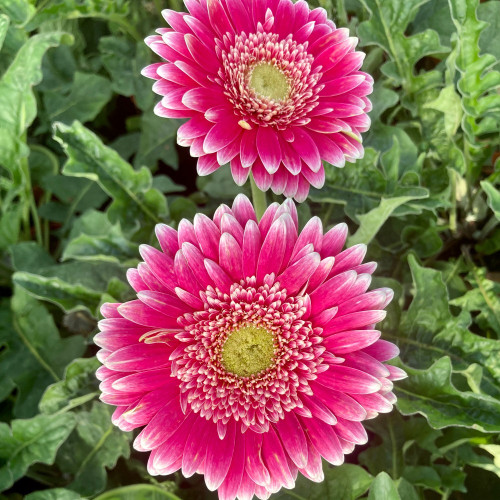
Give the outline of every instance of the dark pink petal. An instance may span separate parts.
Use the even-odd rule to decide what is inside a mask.
[[[227,425],[227,431],[224,439],[220,440],[217,435],[212,435],[211,440],[207,446],[207,452],[205,464],[205,480],[207,487],[210,491],[216,490],[223,482],[229,470],[233,455],[235,442],[236,426],[235,420],[230,420]]]
[[[209,436],[215,432],[215,425],[211,422],[199,417],[191,431],[185,445],[182,460],[182,472],[185,477],[189,477],[193,475],[199,466],[205,459],[208,445],[210,442]]]
[[[165,315],[175,319],[187,312],[192,311],[187,306],[174,295],[148,290],[147,291],[139,292],[138,297],[141,302]]]
[[[356,351],[364,348],[372,344],[378,340],[380,336],[380,332],[376,330],[354,330],[335,334],[324,339],[324,345],[329,350],[335,354],[340,355]]]
[[[173,260],[172,258],[165,254],[148,245],[139,245],[139,251],[146,264],[147,264],[149,269],[160,282],[167,288],[173,291],[173,290],[177,284],[174,271]],[[139,269],[140,274],[142,269]]]
[[[249,199],[243,194],[238,194],[235,199],[232,206],[233,213],[238,222],[244,227],[249,220],[257,221],[257,220],[253,206]]]
[[[220,230],[220,225],[223,215],[227,213],[227,214],[234,215],[232,210],[225,204],[221,204],[216,210],[214,213],[213,220],[216,225]]]
[[[127,270],[126,277],[127,275],[127,280],[132,287],[136,292],[149,289],[142,279],[137,269],[132,268]],[[101,314],[103,314],[102,311],[102,306],[101,309]]]
[[[163,252],[173,258],[175,254],[179,248],[177,231],[171,227],[165,224],[157,224],[155,227],[155,233]]]
[[[195,36],[187,33],[184,37],[187,48],[192,56],[194,60],[200,67],[205,69],[213,73],[216,73],[219,67],[219,63],[213,51],[211,50]]]
[[[312,481],[316,482],[320,482],[324,480],[323,466],[321,456],[313,445],[310,439],[307,440],[308,448],[308,462],[306,467],[298,469],[304,476]]]
[[[324,403],[320,399],[313,396],[311,397],[304,394],[300,396],[305,405],[309,410],[314,418],[317,418],[330,425],[334,425],[338,422],[335,416]]]
[[[357,244],[345,250],[337,255],[336,257],[334,266],[332,270],[332,275],[336,275],[348,269],[351,269],[356,266],[360,264],[363,260],[366,254],[367,248],[365,244]]]
[[[294,487],[295,483],[288,466],[284,450],[275,432],[271,426],[268,432],[264,433],[262,447],[262,457],[272,479],[273,480],[278,483],[278,490],[282,485],[286,488],[290,489]]]
[[[296,242],[295,247],[292,254],[292,258],[305,246],[310,243],[312,243],[315,251],[320,253],[322,246],[323,234],[323,230],[321,221],[318,217],[314,217],[309,220],[304,228],[301,232]]]
[[[339,315],[341,315],[356,312],[362,310],[384,309],[387,297],[387,293],[383,288],[378,290],[374,290],[354,297],[342,303],[339,307]]]
[[[302,166],[302,161],[299,154],[289,143],[282,139],[281,138],[280,143],[282,161],[284,166],[292,175],[296,175],[300,173]]]
[[[189,266],[199,282],[201,286],[205,289],[209,286],[213,286],[214,284],[212,280],[206,270],[204,263],[204,257],[200,250],[197,247],[190,243],[187,242],[182,244],[182,251],[186,259]]]
[[[224,481],[218,489],[219,500],[233,500],[238,493],[238,489],[241,483],[243,475],[245,471],[245,460],[246,456],[244,435],[236,431],[233,455],[231,463],[228,472]]]
[[[271,185],[272,181],[272,175],[267,171],[263,165],[261,159],[257,158],[252,167],[252,173],[256,184],[259,189],[263,191],[267,191]]]
[[[217,94],[212,90],[202,87],[198,87],[200,88],[195,88],[185,91],[182,100],[183,104],[188,108],[192,110],[204,113],[209,109],[219,104],[219,100]]]
[[[137,343],[142,334],[147,332],[148,330],[146,327],[143,332],[139,333],[116,332],[110,331],[105,332],[101,332],[97,334],[93,337],[93,342],[100,347],[106,349],[114,351],[123,347]]]
[[[157,389],[170,382],[171,375],[170,374],[170,369],[161,369],[157,370],[151,370],[144,372],[139,372],[120,378],[112,383],[112,388],[121,391],[139,392],[146,391],[151,391]]]
[[[104,303],[101,307],[100,311],[102,315],[106,318],[120,318],[121,316],[118,311],[118,306],[119,308],[120,303]]]
[[[334,427],[338,437],[350,442],[357,444],[364,444],[368,442],[368,437],[366,431],[361,423],[340,418],[339,418],[337,423]]]
[[[234,216],[228,213],[222,217],[220,227],[221,233],[228,233],[232,235],[235,239],[241,249],[243,242],[243,237],[244,233],[242,225],[238,222]]]
[[[341,392],[345,392],[351,394],[369,394],[377,391],[382,387],[378,379],[357,369],[348,367],[343,365],[330,365],[328,370],[320,374],[317,380],[321,384]]]
[[[321,254],[322,258],[329,256],[337,256],[342,249],[345,243],[347,237],[348,231],[348,227],[344,222],[335,226],[326,233],[323,238],[323,242]]]
[[[303,178],[307,181],[306,185],[308,190],[309,189],[307,185],[309,184],[314,187],[318,189],[324,185],[325,179],[325,171],[322,165],[317,172],[313,172],[307,167],[302,169],[302,174]]]
[[[150,421],[147,425],[136,438],[134,442],[134,447],[139,450],[151,450],[163,443],[172,435],[184,420],[185,416],[181,410],[178,397],[174,397],[163,406]]]
[[[217,261],[218,257],[218,249],[220,236],[220,232],[214,222],[205,215],[199,213],[194,216],[194,230],[202,252],[205,256],[213,260]]]
[[[197,163],[197,173],[201,176],[205,176],[210,174],[217,170],[220,166],[217,160],[217,156],[214,154],[210,154],[208,155],[204,155],[200,157]]]
[[[125,318],[142,325],[155,328],[176,329],[178,325],[176,319],[166,315],[146,305],[139,300],[135,300],[122,304],[119,308],[120,314]]]
[[[278,136],[274,130],[270,127],[261,127],[258,128],[256,142],[258,152],[261,160],[266,170],[271,174],[273,174],[277,171],[281,161],[281,152],[280,143],[278,139]]]
[[[114,352],[108,356],[105,365],[112,370],[129,372],[133,371],[152,370],[169,366],[171,363],[169,359],[170,351],[168,347],[164,344],[137,344],[124,347]]]
[[[227,119],[214,125],[213,126],[206,136],[204,142],[204,150],[208,153],[214,153],[227,146],[240,136],[242,129],[234,123],[232,119]]]
[[[192,413],[189,413],[175,431],[169,435],[168,439],[161,444],[150,456],[148,463],[148,468],[154,472],[164,475],[173,473],[182,466],[182,455],[185,444],[193,424],[200,418]]]
[[[354,352],[344,355],[345,361],[345,366],[349,366],[365,372],[369,374],[379,378],[384,377],[388,377],[390,373],[386,366],[372,357],[361,351],[357,351],[359,352]]]
[[[357,400],[367,411],[373,411],[379,413],[387,413],[392,411],[392,405],[385,397],[378,393],[371,394],[353,394],[353,398]]]
[[[250,430],[249,430],[244,434],[245,438],[246,462],[245,469],[248,475],[256,484],[264,486],[270,482],[270,475],[268,470],[264,464],[262,457],[262,447],[263,435]]]
[[[301,418],[302,423],[306,430],[308,436],[314,446],[324,459],[334,465],[341,465],[344,461],[344,456],[339,441],[335,432],[334,427],[325,423],[320,420],[312,418],[311,419]]]
[[[346,330],[359,329],[370,325],[374,325],[384,319],[386,315],[386,311],[374,310],[376,311],[361,311],[354,313],[335,317],[324,329],[324,335],[327,336],[337,332],[341,332]],[[371,348],[377,344],[372,344],[374,345],[365,349],[373,349]]]
[[[157,79],[160,77],[157,72],[159,68],[165,65],[165,63],[161,62],[157,63],[155,63],[148,66],[144,68],[141,72],[142,75],[149,78],[158,80]]]
[[[237,137],[232,143],[225,147],[217,151],[217,161],[220,165],[224,165],[228,163],[235,158],[239,154],[240,148],[240,137]]]
[[[354,75],[344,76],[326,81],[324,89],[319,94],[324,97],[337,96],[346,93],[359,86],[365,81],[365,75],[355,74]],[[327,73],[324,80],[328,79],[328,75]]]
[[[239,281],[243,277],[242,264],[242,251],[236,239],[230,233],[223,233],[220,239],[219,248],[219,261],[220,265],[235,282]]]
[[[146,425],[159,410],[164,406],[166,401],[169,401],[176,397],[178,397],[179,391],[178,385],[173,378],[170,378],[170,382],[162,387],[148,393],[141,398],[136,405],[128,407],[126,412],[123,415],[123,419],[136,426],[141,426]]]
[[[257,263],[261,246],[261,235],[258,226],[254,220],[250,219],[246,224],[244,231],[242,253],[243,275],[247,277],[255,276]]]
[[[231,173],[235,182],[239,186],[243,186],[247,180],[251,170],[250,168],[243,168],[241,163],[240,158],[236,157],[231,160],[230,166],[231,168]]]
[[[394,381],[404,379],[408,377],[408,376],[405,371],[398,367],[390,365],[386,365],[386,366],[390,373],[389,380]]]
[[[176,253],[174,261],[174,268],[176,275],[179,287],[183,289],[198,298],[199,293],[202,289],[194,274],[189,266],[187,261],[181,250]]]
[[[311,137],[304,129],[294,126],[293,131],[295,138],[292,145],[295,150],[309,167],[312,171],[316,172],[322,167],[321,158],[318,149]]]
[[[258,156],[257,143],[256,145],[257,135],[257,128],[252,129],[244,131],[241,137],[240,150],[240,157],[241,163],[243,167],[249,167],[253,165]]]
[[[309,193],[310,185],[309,181],[306,179],[304,175],[299,175],[298,178],[298,183],[296,192],[294,196],[294,198],[298,203],[302,203],[306,200]]]
[[[296,294],[304,285],[317,268],[320,262],[320,258],[318,253],[314,252],[305,256],[292,265],[286,268],[284,272],[277,277],[276,281],[280,282],[281,286],[287,290],[288,294]]]
[[[293,462],[300,468],[306,467],[307,459],[308,455],[307,450],[307,441],[301,425],[293,411],[285,414],[285,418],[278,421],[275,425],[284,447]]]
[[[365,348],[363,351],[378,360],[382,362],[386,361],[398,356],[400,351],[398,347],[394,344],[381,339],[376,342],[370,346]]]
[[[280,205],[275,202],[269,205],[265,211],[261,219],[258,224],[261,235],[264,237],[266,236],[271,226],[275,219],[275,215],[278,210]]]
[[[196,116],[180,126],[178,129],[177,134],[179,140],[193,139],[199,137],[205,136],[209,132],[213,125],[209,122],[202,116]]]
[[[205,259],[205,267],[210,277],[213,281],[218,289],[225,293],[229,293],[231,285],[234,283],[229,276],[225,272],[217,263],[209,259]]]
[[[263,242],[257,264],[257,279],[258,283],[262,283],[264,278],[267,274],[279,272],[283,260],[286,244],[287,235],[285,219],[288,214],[285,214],[272,224],[272,225]]]
[[[334,257],[328,257],[320,261],[319,265],[311,276],[309,280],[307,291],[308,293],[312,293],[315,290],[325,281],[329,274],[333,266],[334,262]]]
[[[178,228],[178,239],[179,247],[182,247],[183,243],[188,242],[195,246],[195,247],[199,248],[199,244],[195,233],[193,224],[186,219],[182,219],[179,223]]]
[[[312,312],[313,315],[320,313],[322,310],[336,306],[343,302],[345,293],[353,286],[357,276],[354,271],[347,271],[342,274],[334,277],[325,282],[321,285],[311,294]]]
[[[210,0],[207,2],[208,8],[209,18],[212,26],[218,33],[222,37],[227,34],[234,33],[234,28],[229,19],[226,12],[221,4],[218,0]]]
[[[325,405],[338,417],[344,418],[348,420],[361,421],[366,418],[366,412],[360,404],[348,395],[325,386],[321,384],[321,377],[317,382],[313,382],[311,386],[315,395],[322,400]]]
[[[255,483],[250,477],[245,469],[243,472],[237,495],[238,500],[252,500],[255,490],[257,486]]]

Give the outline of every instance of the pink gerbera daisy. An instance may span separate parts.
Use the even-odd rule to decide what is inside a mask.
[[[163,224],[155,229],[162,251],[143,244],[140,249],[144,261],[127,273],[138,299],[122,304],[104,304],[101,310],[104,317],[94,341],[102,348],[97,355],[103,366],[98,371],[103,401],[117,406],[112,421],[124,431],[145,426],[133,443],[138,451],[151,451],[147,467],[151,474],[169,474],[180,469],[187,478],[196,472],[203,474],[209,490],[218,489],[220,499],[250,499],[254,494],[263,499],[282,488],[293,488],[298,471],[315,482],[323,479],[321,457],[338,466],[355,446],[368,440],[361,421],[391,410],[395,400],[392,381],[405,375],[400,369],[383,363],[398,354],[397,346],[381,339],[374,325],[385,317],[384,309],[394,294],[387,287],[367,292],[376,265],[372,262],[361,264],[367,248],[359,244],[341,252],[347,233],[346,224],[339,224],[323,235],[321,220],[314,216],[298,235],[297,211],[292,201],[269,206],[259,223],[249,199],[239,194],[231,208],[223,204],[211,219],[198,213],[193,224],[183,219],[177,231]]]
[[[366,96],[372,92],[373,79],[359,70],[365,54],[355,51],[357,40],[344,28],[337,29],[321,7],[310,11],[306,2],[301,0],[294,4],[291,0],[184,0],[189,14],[166,10],[162,13],[172,28],[160,28],[157,35],[146,38],[146,43],[167,62],[153,64],[144,69],[143,74],[157,80],[152,89],[163,97],[154,110],[163,117],[190,119],[178,129],[178,144],[190,147],[191,156],[198,157],[198,174],[207,175],[229,161],[235,182],[243,185],[251,171],[258,187],[264,191],[270,188],[275,192],[304,201],[311,185],[318,188],[323,187],[325,176],[322,160],[339,167],[344,166],[345,160],[354,161],[363,155],[360,133],[369,129],[371,104]]]

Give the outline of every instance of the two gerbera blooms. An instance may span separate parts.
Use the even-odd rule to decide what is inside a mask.
[[[102,401],[116,406],[112,421],[125,431],[145,426],[133,443],[138,451],[151,451],[147,467],[151,474],[169,474],[182,468],[183,475],[204,474],[206,485],[224,500],[267,498],[282,487],[293,488],[298,472],[316,482],[323,479],[321,457],[337,466],[356,445],[368,441],[362,421],[391,410],[395,400],[392,381],[405,376],[401,369],[383,363],[399,354],[396,346],[381,339],[375,325],[385,317],[384,309],[394,295],[389,288],[367,291],[376,263],[362,263],[367,248],[360,244],[343,251],[348,227],[341,223],[324,234],[320,219],[313,217],[300,232],[295,204],[288,198],[281,206],[273,202],[258,221],[250,200],[239,194],[231,208],[222,204],[211,219],[199,213],[192,223],[183,219],[176,230],[161,224],[155,229],[161,250],[143,244],[139,250],[144,261],[128,272],[128,280],[137,293],[137,299],[123,304],[104,304],[98,335]],[[205,176],[229,161],[234,179],[241,186],[251,173],[258,188],[304,201],[310,186],[321,187],[324,182],[323,160],[338,167],[362,157],[361,133],[369,127],[371,77],[360,70],[364,54],[354,51],[357,40],[328,20],[324,9],[310,10],[305,1],[277,0],[184,0],[189,13],[163,11],[170,28],[160,28],[146,43],[166,61],[148,66],[143,73],[156,80],[153,89],[163,97],[155,110],[160,116],[189,119],[178,130],[178,142],[198,158],[198,173]]]

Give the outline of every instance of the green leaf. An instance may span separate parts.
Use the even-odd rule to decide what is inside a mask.
[[[62,42],[67,43],[71,41],[70,35],[55,32],[53,33],[44,33],[31,37],[18,52],[14,60],[0,80],[0,135],[2,139],[0,151],[0,164],[9,169],[14,169],[15,161],[19,157],[28,155],[28,148],[21,142],[21,136],[36,117],[36,101],[32,89],[42,78],[41,65],[42,59],[46,51],[51,47],[56,46]]]
[[[35,463],[53,464],[55,459],[56,452],[69,435],[75,426],[75,420],[73,414],[63,414],[65,415],[51,416],[40,415],[27,420],[13,420],[10,428],[6,423],[0,423],[0,441],[2,445],[0,449],[0,491],[5,490],[25,474],[29,466]]]
[[[62,171],[67,176],[85,177],[95,181],[114,199],[108,211],[111,222],[119,222],[125,228],[136,228],[138,223],[141,226],[150,225],[159,222],[166,213],[166,202],[163,196],[156,190],[151,187],[151,172],[146,168],[136,171],[113,150],[107,147],[91,132],[78,122],[74,122],[70,127],[61,123],[56,124],[54,137],[64,148],[69,158]]]
[[[1,51],[7,32],[9,25],[10,20],[9,17],[3,14],[0,14],[0,51]]]
[[[408,379],[398,382],[396,389],[398,397],[397,407],[403,415],[412,415],[418,413],[424,415],[433,428],[439,429],[451,426],[459,426],[479,430],[483,432],[500,432],[500,401],[490,396],[466,391],[458,391],[451,382],[452,368],[451,359],[445,355],[426,370],[418,370],[403,366],[408,375]]]
[[[163,500],[161,499],[170,500],[180,500],[180,498],[172,493],[165,490],[160,487],[146,484],[137,484],[107,491],[94,499],[97,500]]]
[[[13,282],[27,291],[33,296],[39,299],[48,301],[58,305],[63,309],[68,312],[75,310],[86,308],[93,311],[100,300],[101,294],[78,284],[72,284],[64,281],[57,277],[47,277],[35,274],[24,272],[16,272],[13,276]]]
[[[126,38],[121,38],[114,36],[102,37],[99,41],[99,50],[101,53],[101,59],[106,69],[109,73],[111,77],[111,83],[114,91],[125,96],[134,96],[140,109],[146,111],[152,104],[154,95],[151,91],[151,85],[150,81],[141,75],[141,71],[150,61],[150,52],[147,47],[143,42],[134,43]]]
[[[49,386],[44,393],[40,401],[39,408],[42,413],[51,414],[58,412],[64,409],[65,411],[91,400],[98,395],[95,373],[100,364],[96,358],[84,358],[82,359],[76,359],[67,366],[64,375],[64,379]]]
[[[94,119],[104,106],[111,99],[112,94],[110,81],[102,76],[91,74],[75,72],[74,80],[69,93],[62,93],[61,91],[45,92],[43,98],[47,114],[47,118],[49,122],[59,121],[68,124],[76,120],[78,120],[83,123]]]
[[[360,226],[354,235],[349,238],[347,245],[350,246],[361,243],[368,244],[376,235],[382,226],[391,215],[396,208],[412,200],[421,199],[428,197],[428,192],[424,189],[420,189],[416,188],[414,196],[403,196],[386,199],[382,198],[379,206],[367,213],[362,215],[358,215]]]
[[[295,488],[290,492],[284,490],[273,496],[273,499],[294,499],[321,500],[329,498],[335,498],[335,500],[355,500],[366,492],[374,478],[364,469],[358,465],[344,464],[341,466],[332,468],[328,467],[324,467],[325,480],[320,483],[313,483],[300,475],[297,479]]]
[[[55,489],[50,489],[38,491],[29,494],[25,496],[25,500],[79,500],[83,498],[82,496],[77,493],[73,491],[62,488],[53,488]]]
[[[82,411],[78,412],[76,431],[59,451],[57,462],[62,471],[72,475],[73,479],[69,487],[85,496],[95,495],[105,488],[107,476],[105,468],[113,468],[120,457],[128,458],[130,454],[130,448],[129,441],[132,434],[121,431],[112,424],[111,419],[112,410],[109,406],[95,402],[90,412]]]
[[[485,180],[480,182],[480,184],[483,190],[487,195],[488,199],[488,204],[494,213],[495,217],[500,221],[500,192],[489,182]]]
[[[32,3],[26,0],[0,0],[0,10],[4,12],[9,16],[13,23],[20,25],[26,23],[33,14],[35,12],[35,8]]]
[[[43,305],[39,303],[24,292],[18,289],[12,299],[12,314],[4,309],[0,311],[3,316],[0,325],[0,344],[3,348],[0,354],[0,377],[3,387],[11,388],[5,394],[0,390],[4,397],[8,395],[13,387],[18,387],[18,392],[14,408],[15,415],[21,417],[30,417],[35,413],[42,393],[49,384],[60,380],[66,365],[76,357],[81,356],[85,349],[82,337],[77,336],[61,339],[52,318]]]
[[[495,56],[497,60],[500,60],[500,3],[496,1],[487,1],[489,2],[480,3],[477,10],[478,19],[487,23],[487,27],[482,30],[479,41],[481,52],[487,52]]]
[[[444,124],[446,133],[449,138],[451,138],[455,135],[462,120],[463,112],[461,105],[461,99],[455,89],[454,85],[450,85],[443,88],[438,97],[434,100],[426,103],[424,107],[438,110],[444,113]]]
[[[459,371],[466,370],[473,362],[483,367],[483,378],[481,382],[481,390],[494,397],[500,397],[500,343],[471,333],[468,329],[471,320],[468,312],[464,311],[456,317],[452,315],[449,309],[449,296],[440,271],[420,267],[415,258],[410,255],[409,262],[415,286],[415,296],[401,323],[399,335],[386,334],[386,339],[398,342],[401,348],[401,358],[405,363],[417,368],[426,369],[433,363],[445,356],[452,361],[453,369]]]
[[[9,246],[13,244],[18,240],[20,229],[22,214],[22,206],[20,205],[9,206],[5,212],[0,214],[0,251],[6,250]]]
[[[486,332],[493,330],[498,338],[500,338],[500,283],[487,279],[485,268],[477,268],[471,264],[471,271],[466,279],[472,287],[463,296],[453,299],[450,303],[470,312],[480,312],[473,320]]]
[[[368,500],[401,500],[396,486],[394,482],[386,472],[380,472],[376,477],[373,482],[371,486],[369,491]]]

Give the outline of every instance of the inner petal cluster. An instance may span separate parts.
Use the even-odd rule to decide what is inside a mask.
[[[317,84],[322,75],[318,68],[312,69],[313,56],[307,53],[307,43],[301,44],[294,41],[291,35],[281,40],[277,34],[273,33],[258,32],[249,34],[243,33],[233,37],[225,36],[221,55],[222,66],[218,74],[220,83],[229,101],[243,120],[252,122],[258,125],[269,125],[280,129],[284,129],[294,124],[299,125],[309,121],[304,119],[305,115],[318,105],[319,93],[323,87]]]
[[[306,311],[306,296],[288,297],[286,291],[274,282],[274,275],[267,275],[263,286],[257,286],[255,277],[245,279],[239,284],[233,284],[229,296],[210,286],[205,293],[206,310],[185,315],[185,330],[189,335],[182,334],[177,336],[187,344],[184,350],[175,361],[173,371],[181,382],[181,396],[192,410],[208,419],[225,424],[233,417],[242,423],[244,429],[249,427],[259,432],[267,431],[270,422],[276,422],[284,417],[285,413],[302,406],[301,393],[312,394],[308,381],[314,380],[323,360],[321,356],[325,349],[321,345],[321,329],[314,328],[310,322],[302,319]]]

